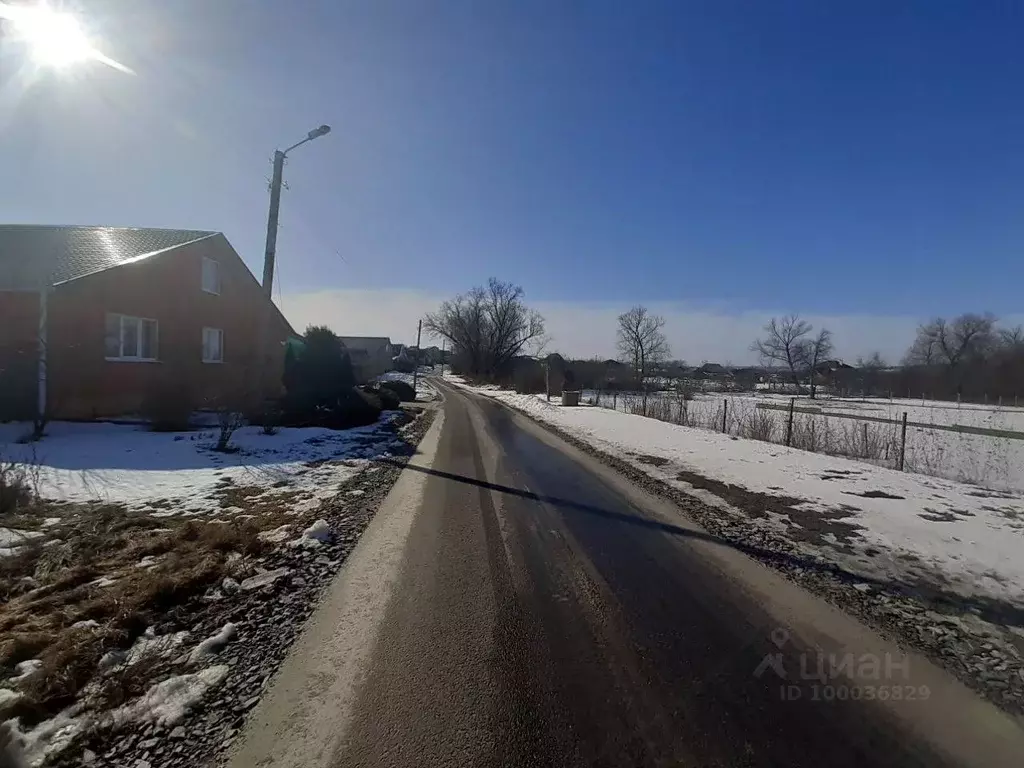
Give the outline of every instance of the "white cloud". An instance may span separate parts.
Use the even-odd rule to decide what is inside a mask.
[[[386,335],[397,341],[414,344],[417,321],[448,297],[407,289],[357,290],[329,290],[283,296],[282,310],[299,332],[309,324],[326,324],[342,335]],[[648,309],[666,318],[666,331],[674,356],[695,364],[705,360],[740,364],[757,362],[749,346],[771,316],[785,314],[787,310],[750,310],[740,311],[675,304],[647,303]],[[614,357],[616,317],[629,306],[564,302],[530,303],[543,314],[552,341],[547,349],[573,357]],[[851,361],[878,350],[889,362],[898,362],[912,340],[916,328],[923,318],[899,315],[804,315],[816,327],[828,327],[834,334],[837,356]],[[1012,318],[1014,324],[1024,318]]]

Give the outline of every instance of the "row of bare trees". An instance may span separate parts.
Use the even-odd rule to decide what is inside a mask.
[[[538,312],[525,305],[523,288],[491,277],[486,286],[478,286],[443,303],[437,311],[426,316],[423,327],[428,334],[446,339],[452,352],[452,369],[476,379],[492,380],[510,374],[517,358],[528,353],[538,354],[545,343],[544,320]]]
[[[919,327],[913,342],[905,355],[896,386],[896,392],[908,391],[940,399],[960,398],[974,400],[1013,398],[1024,395],[1024,327],[999,327],[997,318],[989,313],[966,313],[951,319],[937,317]]]
[[[1024,395],[1024,329],[1000,327],[992,314],[967,313],[951,319],[939,317],[921,325],[900,366],[888,366],[878,353],[827,375],[831,384],[849,394],[926,396],[941,399],[994,399]],[[494,380],[511,375],[519,360],[540,354],[546,343],[543,317],[526,305],[522,288],[493,278],[486,284],[443,303],[438,311],[425,317],[424,330],[449,341],[454,368],[478,379]],[[797,388],[805,387],[813,399],[825,371],[833,367],[834,343],[830,329],[817,327],[795,314],[772,318],[750,348],[759,354],[763,365],[780,369]],[[665,368],[671,353],[665,330],[666,320],[639,304],[618,316],[616,337],[618,356],[641,389],[647,380]]]

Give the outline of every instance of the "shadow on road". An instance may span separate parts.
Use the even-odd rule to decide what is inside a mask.
[[[957,613],[971,612],[988,621],[1002,625],[1024,626],[1024,609],[1011,603],[980,597],[968,597],[941,590],[925,582],[888,580],[851,572],[836,564],[789,553],[771,550],[705,532],[644,517],[638,514],[615,511],[559,497],[541,494],[449,472],[414,465],[383,458],[377,462],[392,464],[429,475],[551,505],[557,508],[587,514],[670,535],[731,548],[761,561],[785,570],[809,570],[829,575],[846,584],[870,584],[879,589],[925,601],[936,610]]]

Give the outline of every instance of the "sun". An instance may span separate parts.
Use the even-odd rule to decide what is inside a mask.
[[[35,12],[25,14],[16,21],[16,27],[29,47],[33,56],[42,63],[57,67],[62,67],[81,62],[92,58],[94,50],[77,20],[69,14],[53,11],[41,5]]]
[[[34,5],[12,5],[0,1],[0,25],[6,18],[11,24],[16,37],[26,45],[33,58],[40,64],[56,68],[63,68],[90,60],[95,60],[122,71],[130,71],[127,67],[111,59],[96,49],[76,17],[69,13],[52,8],[43,0]]]

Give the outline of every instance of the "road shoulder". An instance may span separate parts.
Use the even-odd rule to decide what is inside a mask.
[[[390,595],[403,561],[406,543],[420,505],[427,476],[421,472],[404,470],[339,573],[274,678],[266,694],[250,717],[224,764],[237,768],[262,766],[315,768],[328,765],[346,729],[361,677],[365,674]],[[409,464],[429,468],[434,460],[445,418],[441,409]]]

